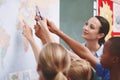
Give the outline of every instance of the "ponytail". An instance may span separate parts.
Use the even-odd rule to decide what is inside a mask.
[[[101,37],[103,38],[99,39],[99,43],[98,41],[99,45],[101,45],[105,43],[105,37]]]
[[[58,72],[56,75],[54,80],[67,80],[67,78],[62,72]]]

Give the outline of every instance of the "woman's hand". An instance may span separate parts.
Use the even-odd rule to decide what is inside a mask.
[[[56,33],[57,30],[59,30],[53,22],[49,20],[47,20],[48,29],[53,33]]]

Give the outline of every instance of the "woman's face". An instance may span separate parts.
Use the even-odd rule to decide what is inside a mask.
[[[87,21],[83,27],[82,36],[84,39],[89,40],[96,40],[97,39],[98,41],[99,37],[99,30],[101,25],[99,20],[95,17],[90,18],[88,21]]]

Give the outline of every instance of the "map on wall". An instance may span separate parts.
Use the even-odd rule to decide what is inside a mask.
[[[42,16],[44,16],[56,23],[56,24],[59,28],[59,0],[0,0],[0,80],[38,80],[38,76],[36,70],[36,63],[34,55],[29,43],[28,42],[22,34],[23,25],[20,21],[24,18],[31,27],[33,30],[34,28],[35,21],[34,19],[36,12],[36,6],[38,6],[38,7],[41,12]],[[42,45],[42,44],[39,39],[34,36],[36,41],[40,47],[41,49]],[[54,35],[55,39],[59,41],[59,38]]]

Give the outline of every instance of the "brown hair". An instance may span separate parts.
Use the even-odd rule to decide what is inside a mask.
[[[99,45],[104,44],[106,35],[108,34],[110,26],[108,20],[101,16],[94,16],[100,21],[101,25],[99,32],[100,33],[104,33],[104,38],[103,36],[100,40],[99,38],[99,44],[101,44]]]

